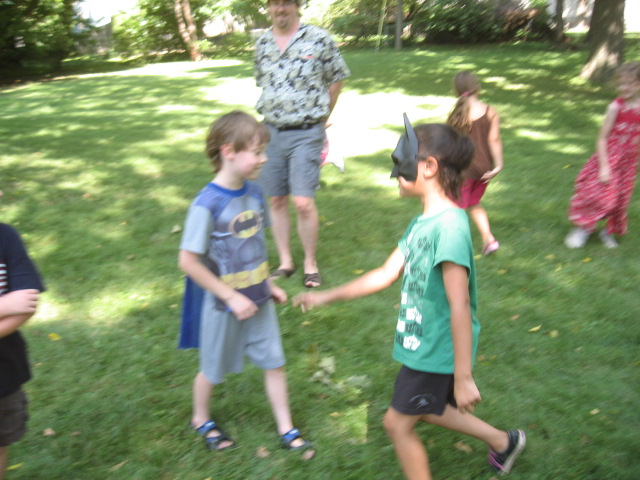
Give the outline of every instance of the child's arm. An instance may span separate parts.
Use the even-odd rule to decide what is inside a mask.
[[[185,250],[180,250],[178,264],[180,269],[186,273],[191,279],[204,289],[210,292],[225,303],[231,310],[238,320],[245,320],[256,314],[258,310],[257,305],[246,296],[238,292],[224,283],[205,266],[200,260],[200,255],[196,253]]]
[[[0,297],[0,339],[18,330],[28,319],[32,317],[36,310],[39,293],[37,289],[23,289],[10,292]]]
[[[607,138],[612,129],[619,110],[619,106],[616,102],[612,102],[608,106],[603,124],[600,130],[596,144],[598,156],[599,170],[599,178],[601,183],[608,183],[610,180],[610,169],[608,157]]]
[[[496,176],[503,169],[503,148],[500,133],[500,122],[498,113],[491,107],[489,112],[493,114],[490,120],[490,127],[488,135],[488,143],[493,162],[493,169],[485,173],[481,178],[482,181],[488,182]]]
[[[368,272],[352,281],[329,290],[304,293],[297,295],[293,300],[293,306],[301,306],[303,310],[308,309],[314,306],[326,304],[341,300],[346,300],[366,296],[384,289],[391,285],[400,275],[404,266],[404,256],[400,250],[396,248],[382,266]]]
[[[473,411],[476,404],[482,400],[473,378],[471,369],[472,361],[472,320],[470,302],[468,290],[468,275],[466,267],[450,262],[442,262],[443,279],[447,297],[450,307],[451,316],[450,320],[454,353],[454,396],[459,410],[463,413]]]
[[[283,304],[287,302],[288,297],[286,291],[276,285],[268,278],[268,284],[271,292],[271,296],[275,303]]]

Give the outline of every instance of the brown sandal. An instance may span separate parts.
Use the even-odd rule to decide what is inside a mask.
[[[316,288],[320,286],[321,286],[322,282],[320,274],[316,272],[317,273],[307,273],[304,275],[304,279],[303,283],[306,288]]]

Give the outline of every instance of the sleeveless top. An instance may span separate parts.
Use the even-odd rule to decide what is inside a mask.
[[[473,179],[477,180],[481,178],[483,174],[492,169],[493,169],[493,160],[489,149],[488,138],[491,123],[488,117],[489,106],[487,111],[480,117],[472,122],[471,128],[468,134],[475,146],[475,155],[470,165],[463,173],[463,179]]]

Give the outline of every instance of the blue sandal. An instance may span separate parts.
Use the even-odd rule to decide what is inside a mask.
[[[292,442],[301,437],[301,433],[297,428],[293,428],[281,436],[282,443],[284,448],[291,451],[301,451],[306,450],[312,447],[312,443],[304,439],[304,443],[298,446],[291,446]]]
[[[223,451],[232,448],[236,446],[236,442],[224,433],[224,431],[212,420],[210,420],[199,427],[194,429],[198,434],[202,436],[208,449],[215,451]],[[213,430],[218,430],[219,435],[211,437],[207,437],[207,434]],[[221,448],[218,446],[223,442],[232,442],[232,444]]]

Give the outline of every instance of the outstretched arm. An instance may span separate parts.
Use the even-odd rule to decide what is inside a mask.
[[[468,275],[466,267],[451,262],[442,262],[443,279],[447,297],[450,307],[450,320],[454,353],[454,395],[458,408],[462,413],[473,412],[475,405],[481,401],[481,397],[472,376],[472,320],[470,302],[468,290]]]
[[[329,290],[304,293],[296,296],[293,300],[294,306],[300,306],[304,309],[309,309],[314,306],[326,304],[342,300],[346,300],[370,295],[390,286],[400,275],[404,266],[404,256],[398,248],[396,248],[382,266],[368,272],[352,281]]]
[[[201,287],[210,292],[225,303],[231,310],[238,320],[245,320],[256,314],[258,310],[257,305],[247,297],[227,285],[209,270],[200,260],[200,255],[196,253],[185,250],[180,250],[178,263],[180,269],[186,273],[189,277]]]

